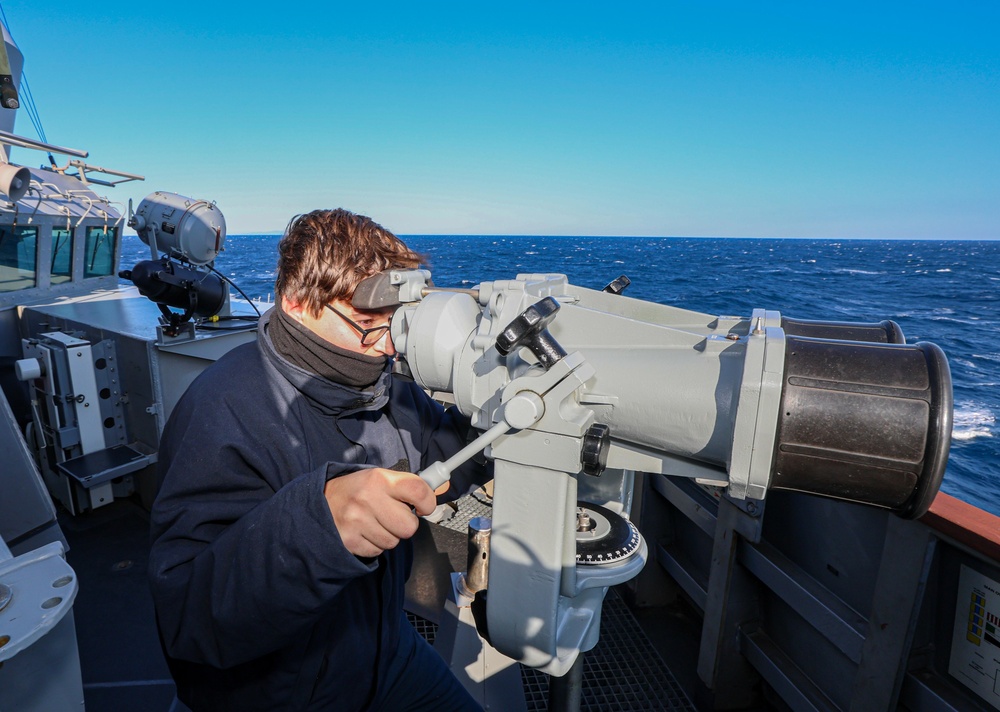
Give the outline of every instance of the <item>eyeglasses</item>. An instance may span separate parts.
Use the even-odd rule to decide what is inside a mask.
[[[326,304],[325,306],[340,317],[356,330],[360,335],[360,341],[362,346],[371,346],[377,343],[391,329],[389,324],[382,325],[366,329],[362,327],[343,313],[338,310],[330,304]]]

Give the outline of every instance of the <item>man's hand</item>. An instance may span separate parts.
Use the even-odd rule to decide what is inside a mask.
[[[418,526],[418,514],[422,516],[431,513],[436,505],[434,494],[428,485],[414,474],[376,468],[356,472],[333,478],[326,483],[324,493],[333,518],[345,546],[352,554],[362,557],[373,557],[398,545],[400,539],[412,537]]]

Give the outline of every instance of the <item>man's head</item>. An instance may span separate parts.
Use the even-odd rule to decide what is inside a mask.
[[[388,269],[413,269],[423,263],[423,257],[412,251],[392,233],[368,217],[342,209],[319,210],[293,218],[279,244],[278,272],[275,287],[276,296],[301,305],[314,317],[319,317],[325,305],[335,300],[350,301],[356,287],[364,278]]]
[[[362,353],[386,353],[387,337],[374,344],[363,344],[354,322],[366,328],[386,323],[392,312],[360,312],[351,306],[350,301],[357,286],[364,278],[388,269],[413,269],[423,262],[422,256],[412,251],[392,233],[369,218],[343,209],[315,211],[293,218],[279,244],[278,272],[275,287],[276,296],[285,312],[319,335],[338,346]],[[331,312],[328,306],[334,307],[338,313]]]

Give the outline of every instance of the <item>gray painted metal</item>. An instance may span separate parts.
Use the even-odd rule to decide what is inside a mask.
[[[13,558],[5,545],[0,545],[0,580],[10,582],[11,596],[0,611],[0,628],[3,638],[0,644],[0,708],[28,712],[55,710],[83,709],[83,691],[72,611],[78,588],[75,572],[64,560],[64,548],[62,542],[54,542]]]
[[[855,663],[860,662],[867,626],[865,619],[816,582],[768,542],[764,541],[754,546],[740,546],[739,561],[748,571],[779,596],[808,622],[836,645],[838,649]]]
[[[892,710],[904,705],[910,711],[991,709],[987,704],[948,675],[948,655],[955,616],[957,573],[961,564],[1000,581],[998,563],[931,530],[922,522],[903,520],[882,511],[789,493],[769,497],[758,527],[746,526],[750,517],[727,500],[720,501],[710,558],[699,554],[708,538],[706,523],[712,520],[707,491],[686,481],[668,482],[647,476],[639,527],[649,534],[656,561],[695,605],[704,609],[699,673],[706,687],[699,700],[706,708],[765,703],[755,693],[762,684],[792,710]],[[698,590],[708,571],[710,579],[704,594]],[[735,651],[729,646],[733,638],[739,642]]]
[[[602,610],[600,643],[583,657],[580,712],[602,712],[610,710],[693,710],[694,706],[674,675],[665,664],[628,608],[618,595],[610,593]],[[526,705],[528,712],[540,712],[549,709],[551,677],[532,668],[515,665],[513,670],[521,669],[517,680],[506,679],[502,683],[511,687],[505,694],[513,694],[511,707],[494,704],[489,709],[520,709],[519,702]],[[475,517],[493,517],[490,498],[481,490],[457,500],[455,515],[435,525],[461,533],[466,533],[468,523]],[[412,614],[407,614],[419,633],[441,651],[451,650],[451,643],[439,640],[440,635],[453,636],[448,627],[452,625],[445,617],[440,627]],[[494,694],[499,695],[501,690],[494,688]],[[457,658],[453,654],[445,659]]]
[[[696,576],[694,566],[684,560],[681,554],[671,552],[659,545],[655,552],[656,561],[663,567],[691,599],[700,610],[704,611],[707,605],[708,597],[708,581]]]
[[[867,632],[849,709],[863,712],[890,709],[896,706],[906,667],[905,663],[912,639],[918,612],[926,587],[935,546],[928,529],[914,522],[891,517],[888,522],[885,545],[879,570]]]
[[[432,644],[466,689],[484,708],[514,712],[521,712],[526,709],[521,685],[519,666],[516,662],[485,643],[479,634],[470,608],[471,600],[465,593],[461,574],[451,574],[451,594],[445,603],[444,610]]]
[[[759,522],[748,515],[727,498],[719,502],[718,523],[714,537],[698,662],[698,675],[711,694],[711,704],[723,708],[738,708],[749,705],[753,701],[755,676],[739,650],[737,632],[741,627],[757,618],[757,592],[748,573],[736,564],[736,556],[739,543],[737,533],[742,531],[759,536]]]
[[[14,552],[21,552],[20,543],[29,538],[31,548],[53,541],[60,541],[65,544],[56,522],[56,513],[52,501],[45,488],[35,462],[29,450],[5,395],[0,390],[0,450],[4,458],[2,495],[0,499],[0,537]],[[41,534],[40,539],[31,535]]]
[[[748,633],[741,629],[739,633],[739,646],[742,653],[785,703],[797,712],[834,712],[838,709],[828,697],[807,677],[800,670],[764,633],[758,630]]]
[[[16,87],[20,88],[20,82],[23,66],[23,55],[13,40],[5,25],[0,22],[0,39],[5,43],[11,70],[12,81]],[[7,131],[13,131],[16,115],[16,111],[0,111],[0,130]],[[0,150],[4,151],[5,156],[9,158],[9,147],[3,146]]]

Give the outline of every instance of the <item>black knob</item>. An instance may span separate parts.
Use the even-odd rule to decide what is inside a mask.
[[[497,336],[496,347],[499,353],[505,356],[521,346],[529,348],[546,370],[567,355],[565,351],[546,329],[555,317],[560,307],[558,302],[551,296],[543,299],[527,308]]]
[[[620,294],[631,284],[631,280],[625,275],[621,275],[606,286],[603,290],[605,292],[615,294]]]
[[[608,451],[610,446],[610,429],[606,424],[594,423],[588,429],[584,436],[581,451],[581,458],[582,470],[585,474],[597,477],[601,475],[606,468],[607,464]]]

